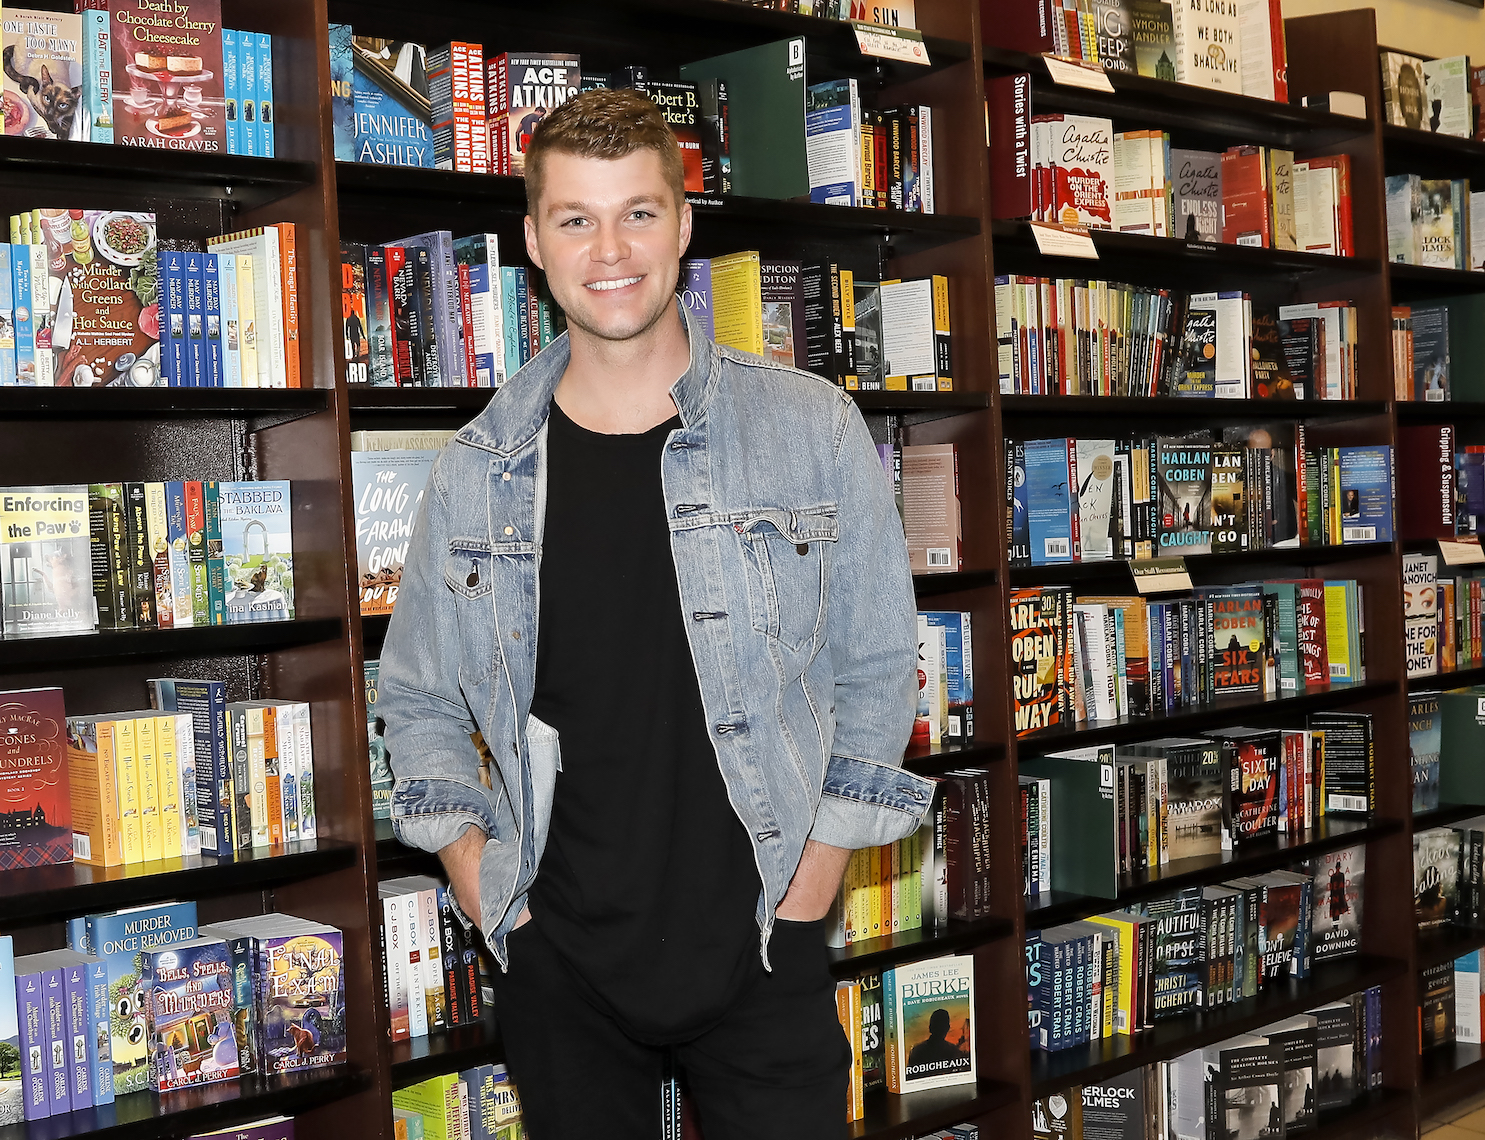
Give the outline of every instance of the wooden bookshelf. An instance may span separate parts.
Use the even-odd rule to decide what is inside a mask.
[[[1127,566],[1115,563],[1010,570],[1004,533],[1004,436],[1079,434],[1110,423],[1146,432],[1299,418],[1328,442],[1392,443],[1398,423],[1482,419],[1485,405],[1394,403],[1390,370],[1391,300],[1485,289],[1485,276],[1386,266],[1384,174],[1485,177],[1485,145],[1382,127],[1373,13],[1356,11],[1288,20],[1292,92],[1359,91],[1372,113],[1366,120],[1116,73],[1111,96],[1051,85],[1042,60],[996,43],[995,1],[917,0],[933,67],[863,59],[847,26],[722,0],[553,0],[546,4],[457,0],[224,0],[226,23],[274,35],[279,158],[266,160],[0,138],[10,177],[0,192],[5,213],[51,200],[156,210],[162,237],[195,237],[287,219],[299,227],[302,391],[0,390],[0,416],[25,423],[0,454],[0,486],[127,478],[292,478],[298,622],[7,642],[0,663],[8,684],[64,684],[70,713],[140,707],[147,675],[226,676],[232,699],[275,697],[312,702],[321,842],[232,862],[201,860],[103,873],[87,867],[0,879],[0,925],[24,953],[60,944],[59,918],[107,903],[195,897],[213,918],[279,908],[345,929],[350,1065],[288,1082],[214,1085],[178,1098],[128,1097],[112,1108],[0,1130],[0,1140],[79,1136],[176,1137],[276,1112],[303,1113],[302,1132],[389,1138],[391,1089],[498,1054],[498,1033],[486,1022],[415,1042],[390,1042],[377,935],[376,879],[434,865],[371,820],[361,662],[378,651],[387,621],[358,616],[348,433],[361,428],[460,426],[488,402],[488,391],[348,389],[341,373],[339,240],[384,240],[431,228],[497,231],[507,260],[520,260],[524,189],[516,179],[336,164],[329,115],[328,22],[391,37],[578,51],[600,68],[644,61],[660,75],[687,60],[803,34],[810,77],[857,76],[868,106],[922,101],[935,107],[937,214],[930,216],[755,200],[695,201],[698,254],[753,248],[796,257],[827,251],[880,276],[949,275],[952,290],[955,393],[859,393],[857,403],[874,429],[900,414],[908,442],[959,446],[965,570],[914,580],[921,603],[972,611],[980,693],[972,743],[910,753],[905,762],[925,773],[973,762],[991,772],[992,917],[858,944],[833,956],[837,977],[950,951],[975,956],[980,1084],[905,1097],[873,1095],[852,1140],[899,1140],[967,1120],[995,1135],[1028,1138],[1031,1098],[1158,1060],[1373,984],[1384,986],[1384,1089],[1316,1130],[1317,1140],[1346,1140],[1374,1119],[1402,1126],[1485,1077],[1479,1046],[1462,1046],[1417,1058],[1414,979],[1418,965],[1478,939],[1472,931],[1419,940],[1412,920],[1411,831],[1475,813],[1456,807],[1412,819],[1402,655],[1401,544],[1261,551],[1191,559],[1194,579],[1214,585],[1312,565],[1366,585],[1367,682],[1015,739],[1006,675],[1008,590],[1021,584],[1062,582],[1130,588]],[[1295,724],[1316,709],[1365,709],[1376,716],[1377,812],[1372,821],[1325,820],[1316,832],[1121,881],[1117,900],[1022,895],[1016,775],[1023,754],[1250,722]],[[1239,1004],[1055,1055],[1026,1049],[1024,932],[1186,885],[1283,865],[1356,842],[1369,848],[1363,955]],[[1350,155],[1356,257],[1346,258],[1097,233],[1098,264],[1041,257],[1025,224],[993,220],[984,112],[985,79],[1030,71],[1034,108],[1108,114],[1120,128],[1164,127],[1181,146],[1279,145],[1306,155]],[[1164,286],[1247,289],[1269,301],[1351,300],[1360,313],[1359,401],[1300,403],[1000,395],[992,294],[996,272],[1102,277]],[[1427,679],[1427,687],[1485,682],[1485,669]]]

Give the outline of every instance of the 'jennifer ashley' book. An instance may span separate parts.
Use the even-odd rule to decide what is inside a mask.
[[[261,481],[257,482],[222,482],[219,489],[220,513],[227,592],[225,601],[227,625],[292,619],[294,615],[293,560],[290,483],[286,481]]]
[[[883,972],[883,996],[887,1037],[887,1081],[890,1092],[901,1093],[976,1082],[973,959],[969,956],[949,956],[899,967]]]
[[[63,694],[61,688],[43,688],[0,693],[0,870],[65,863],[73,860]]]
[[[227,151],[220,0],[172,0],[165,6],[158,0],[108,0],[112,21],[112,49],[114,100],[114,142],[130,146],[221,154]]]
[[[96,627],[91,575],[89,518],[86,485],[0,488],[0,606],[6,638],[94,632]]]

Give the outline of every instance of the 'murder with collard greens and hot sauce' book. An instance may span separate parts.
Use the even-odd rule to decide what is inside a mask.
[[[894,1094],[976,1082],[974,1007],[974,958],[967,955],[943,957],[902,966],[883,972],[883,1003],[886,1027],[887,1087]]]

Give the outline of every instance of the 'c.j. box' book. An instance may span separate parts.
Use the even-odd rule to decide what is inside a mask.
[[[73,858],[63,693],[60,688],[42,688],[0,693],[0,871],[70,862]]]
[[[289,481],[223,482],[219,488],[220,518],[227,591],[225,602],[227,625],[292,619],[295,614],[294,602],[291,491]]]
[[[948,956],[899,967],[883,972],[883,999],[887,1040],[887,1082],[890,1092],[904,1093],[976,1081],[974,1026],[974,968],[971,956]]]
[[[167,6],[158,0],[110,0],[114,102],[114,142],[144,148],[226,153],[226,103],[224,86],[220,0],[171,0]]]

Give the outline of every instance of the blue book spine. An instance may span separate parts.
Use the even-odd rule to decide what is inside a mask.
[[[205,254],[198,252],[188,252],[185,256],[186,288],[185,292],[186,308],[187,364],[190,377],[189,387],[209,387],[209,368],[206,362],[206,353],[204,328]]]
[[[250,937],[228,938],[228,952],[232,967],[234,1023],[251,1027],[242,1040],[249,1046],[246,1050],[239,1048],[239,1066],[243,1074],[261,1071],[259,1044],[256,1034],[259,1023],[259,1013],[256,998],[256,941]]]
[[[96,958],[85,966],[89,998],[89,1015],[86,1048],[92,1075],[91,1089],[95,1105],[110,1104],[115,1098],[113,1086],[111,1052],[109,1047],[111,1030],[111,1007],[106,963]]]
[[[20,1040],[18,1027],[16,1002],[17,994],[14,966],[13,941],[12,936],[0,936],[0,1045],[20,1056]],[[24,1117],[18,1115],[23,1103],[23,1089],[19,1070],[13,1067],[13,1061],[0,1066],[0,1105],[9,1106],[1,1119],[13,1124]]]
[[[530,279],[528,270],[524,267],[516,267],[516,304],[521,360],[522,366],[532,359],[530,316]]]
[[[1039,931],[1028,931],[1025,940],[1025,956],[1029,999],[1028,1010],[1028,1023],[1029,1045],[1031,1049],[1046,1049],[1048,1042],[1047,1034],[1048,1022],[1046,1000],[1048,977],[1043,945]]]
[[[16,382],[23,386],[37,386],[34,320],[32,310],[30,256],[29,246],[12,245],[10,249],[11,257],[11,285],[13,297],[13,314],[15,345],[15,368]]]
[[[222,74],[224,90],[227,152],[234,155],[241,154],[240,129],[240,86],[238,70],[239,62],[239,38],[242,33],[223,26],[221,33],[223,60]]]
[[[516,374],[522,365],[521,313],[524,311],[518,298],[518,276],[516,267],[500,266],[499,271],[502,285],[501,296],[501,314],[504,336],[505,372],[507,379]]]
[[[258,72],[255,34],[243,32],[238,36],[238,75],[240,119],[239,124],[239,143],[242,155],[253,156],[259,155],[257,126],[258,106]]]
[[[222,316],[219,258],[217,254],[208,253],[203,255],[203,296],[204,353],[207,381],[203,386],[215,388],[225,388]]]
[[[90,963],[78,963],[64,967],[63,974],[67,1012],[67,1038],[66,1059],[69,1069],[69,1089],[71,1109],[75,1111],[93,1106],[93,1067],[89,1059],[88,1042],[92,1035],[92,997],[90,981]]]
[[[159,331],[163,370],[168,387],[187,387],[190,383],[186,330],[187,286],[185,254],[173,249],[158,252]]]
[[[108,10],[86,10],[80,13],[83,42],[83,65],[84,108],[88,120],[82,137],[86,140],[97,143],[112,143],[114,134],[112,115],[112,61],[110,19]]]
[[[197,808],[203,854],[222,856],[232,853],[232,776],[229,762],[225,704],[226,690],[223,681],[158,678],[149,681],[152,706],[162,712],[191,714],[192,720],[197,796]]]
[[[329,28],[332,119],[335,155],[336,161],[356,161],[356,138],[354,121],[354,84],[352,42],[352,29],[350,25],[331,23]]]
[[[33,1120],[47,1117],[52,1113],[48,1091],[46,1017],[43,972],[24,972],[15,977],[15,989],[18,1047],[20,1052],[24,1119]]]
[[[255,33],[255,52],[258,71],[257,96],[259,105],[258,124],[258,154],[263,157],[275,158],[274,129],[275,112],[273,106],[273,68],[271,35],[265,33]]]
[[[13,386],[17,384],[13,290],[13,284],[11,274],[12,246],[0,242],[0,386]]]
[[[49,1113],[54,1115],[71,1111],[71,1091],[69,1014],[63,971],[59,966],[42,970],[43,1014],[46,1049],[45,1060]]]
[[[91,954],[92,950],[88,938],[86,916],[75,916],[66,921],[65,927],[68,949],[81,953]]]
[[[1027,513],[1032,565],[1072,563],[1072,525],[1067,446],[1066,439],[1028,440],[1025,446],[1025,465],[1028,507]]]
[[[1387,446],[1339,447],[1339,462],[1342,532],[1343,544],[1367,542],[1391,542],[1393,537],[1393,485],[1391,448]]]

